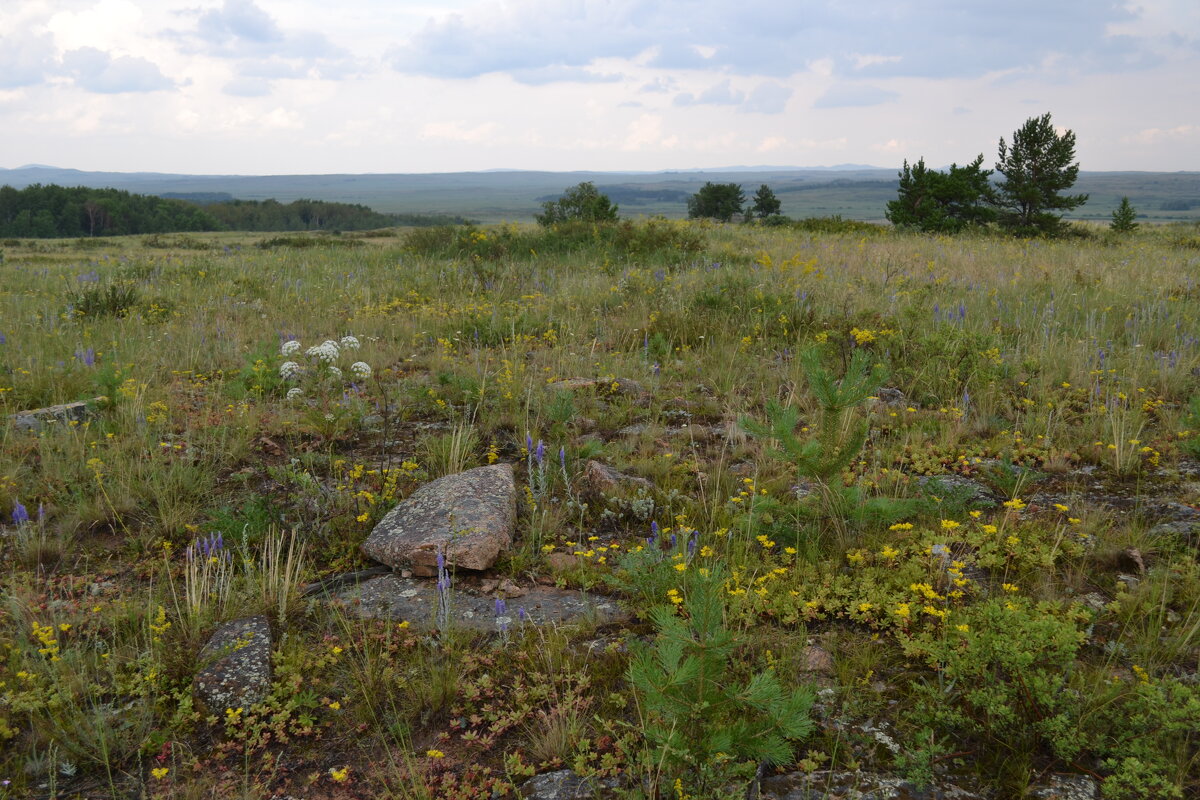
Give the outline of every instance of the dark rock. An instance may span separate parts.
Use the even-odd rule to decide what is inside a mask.
[[[219,626],[202,649],[199,658],[201,668],[194,680],[194,690],[199,700],[214,714],[221,714],[226,709],[246,708],[262,701],[268,696],[271,685],[271,660],[272,638],[267,618],[261,615],[228,622]]]
[[[572,770],[566,769],[534,776],[521,785],[518,795],[526,800],[601,800],[614,796],[613,791],[617,786],[617,782],[612,779],[598,780],[580,777]]]
[[[104,402],[104,398],[97,397],[89,401],[85,401],[62,404],[18,412],[10,417],[16,430],[24,430],[39,431],[48,423],[59,423],[68,424],[72,422],[81,423],[90,419],[93,415],[92,409],[96,404]]]
[[[834,661],[832,655],[822,647],[815,645],[805,646],[802,656],[803,665],[801,670],[806,673],[812,673],[829,676],[834,673]]]
[[[389,512],[376,526],[361,548],[364,555],[394,568],[409,567],[418,575],[435,575],[438,550],[445,555],[447,565],[476,570],[487,569],[512,542],[516,516],[516,490],[511,464],[495,464],[443,477],[423,486]]]
[[[887,387],[881,387],[875,392],[876,402],[879,404],[891,408],[906,408],[912,405],[903,392],[895,388]]]
[[[523,625],[565,624],[588,621],[607,623],[627,620],[629,616],[610,598],[585,592],[545,586],[534,586],[526,589],[520,597],[507,602],[503,615],[496,615],[496,598],[452,589],[449,615],[453,624],[478,630],[495,631],[504,626],[511,630]],[[407,620],[415,627],[434,628],[438,604],[436,584],[432,581],[402,578],[396,575],[387,575],[345,590],[338,594],[339,599],[347,602],[352,613],[365,617]]]

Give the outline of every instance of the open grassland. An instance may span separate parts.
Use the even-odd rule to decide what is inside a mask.
[[[1200,575],[1195,508],[1200,496],[1200,230],[1186,225],[1064,241],[919,237],[866,228],[824,232],[659,221],[606,228],[470,228],[316,237],[229,234],[0,245],[0,507],[4,571],[0,614],[0,797],[497,797],[535,772],[564,767],[617,780],[625,797],[725,797],[761,771],[874,770],[923,785],[951,780],[1014,798],[1048,772],[1093,775],[1108,798],[1195,796],[1200,789]],[[496,461],[514,463],[523,495],[515,547],[497,565],[496,576],[611,592],[635,614],[630,624],[539,629],[515,624],[504,635],[430,629],[430,620],[364,620],[333,603],[298,597],[298,585],[365,567],[357,547],[392,505],[434,477]],[[203,709],[192,699],[201,646],[219,621],[266,613],[274,630],[274,688],[251,708]],[[88,418],[24,431],[6,418],[22,410],[89,399]],[[582,478],[589,458],[651,481],[652,488],[595,492]],[[334,373],[305,351],[327,339],[342,343]],[[721,738],[754,722],[771,735]],[[220,533],[223,558],[195,548]]]

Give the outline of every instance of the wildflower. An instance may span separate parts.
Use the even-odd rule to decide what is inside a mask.
[[[426,751],[426,755],[430,758],[437,759],[444,758],[445,756],[444,752],[436,749],[430,749]]]
[[[857,550],[847,553],[846,557],[848,562],[855,565],[861,565],[865,560],[865,553],[861,550]]]
[[[1069,507],[1063,504],[1059,503],[1055,503],[1054,508],[1061,512],[1067,512],[1069,509]]]
[[[960,526],[959,522],[952,520],[943,519],[940,524],[943,530],[952,530]]]
[[[677,571],[682,572],[686,571],[687,567],[686,563],[681,562],[674,565],[674,569]]]
[[[159,767],[151,770],[151,774],[153,778],[157,780],[161,780],[165,778],[169,772],[169,768],[165,767]]]
[[[896,531],[905,531],[910,530],[914,527],[912,523],[906,522],[904,523],[897,523],[890,526],[889,530]]]
[[[911,607],[909,603],[900,603],[893,611],[894,614],[902,619],[907,620],[911,614]]]
[[[286,400],[291,401],[295,400],[303,396],[304,392],[300,387],[294,387],[289,389],[286,395]]]
[[[1016,585],[1008,583],[1002,584],[1002,589],[1007,592],[1015,593],[1019,591],[1019,587]]]
[[[294,338],[283,343],[280,350],[281,355],[286,356],[284,357],[293,355],[299,351],[301,347],[301,345],[299,341]]]
[[[14,524],[18,526],[30,520],[30,517],[25,506],[18,501],[14,501],[14,505],[12,513],[12,519]]]
[[[242,706],[237,708],[227,708],[225,712],[226,720],[226,724],[236,724],[240,719],[243,712]]]
[[[339,783],[347,780],[349,772],[349,767],[343,767],[340,769],[330,768],[329,773],[332,780]]]
[[[983,511],[977,510],[973,510],[968,513],[972,518],[977,519],[981,517]]]
[[[359,349],[360,343],[356,336],[348,335],[341,338],[340,343],[340,348],[348,350],[354,350]]]
[[[371,377],[372,373],[372,368],[365,362],[359,361],[352,364],[350,368],[352,374],[361,379],[367,379]]]
[[[343,373],[341,369],[335,366],[329,366],[329,372],[333,377],[337,378],[341,378]]]
[[[965,624],[960,624],[956,626],[956,630],[960,632],[965,633],[969,632],[969,625]]]
[[[715,552],[713,548],[707,545],[703,546],[699,550],[701,557],[711,557]]]
[[[306,356],[330,364],[338,358],[340,351],[338,343],[331,340],[327,340],[321,344],[310,347],[306,352]]]
[[[667,597],[670,602],[675,605],[680,605],[684,600],[677,589],[672,588],[667,591]]]
[[[340,702],[335,700],[329,703],[328,706],[331,710],[335,710],[336,711],[341,709],[341,705]]]
[[[864,602],[859,604],[858,609],[861,613],[866,613],[873,608],[873,604],[869,602]]]
[[[285,361],[280,365],[279,370],[280,377],[286,380],[291,380],[297,378],[302,372],[302,368],[297,362],[291,361]]]
[[[990,524],[986,524],[982,526],[983,532],[989,534],[994,534],[998,532],[998,527],[994,525]]]
[[[880,552],[880,556],[886,560],[890,560],[899,555],[899,551],[889,546],[885,546]]]
[[[1004,502],[1003,505],[1007,508],[1018,511],[1022,510],[1026,507],[1026,503],[1018,498],[1015,497],[1010,500]]]

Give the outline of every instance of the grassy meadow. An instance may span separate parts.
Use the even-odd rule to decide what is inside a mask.
[[[0,797],[500,798],[534,773],[563,768],[616,781],[627,798],[739,797],[755,771],[866,771],[1017,797],[1052,772],[1094,776],[1107,799],[1196,796],[1200,789],[1200,572],[1196,529],[1155,525],[1200,503],[1200,233],[1192,223],[1053,241],[913,236],[858,223],[775,228],[656,220],[607,226],[441,228],[322,236],[223,234],[0,243],[0,414],[88,399],[90,418],[29,431],[0,426]],[[516,543],[494,575],[613,594],[635,615],[628,625],[516,626],[501,635],[431,627],[430,620],[366,620],[337,603],[299,596],[301,585],[366,567],[357,547],[394,503],[436,477],[496,461],[514,463],[522,495]],[[219,622],[262,612],[272,621],[274,684],[268,700],[251,708],[202,709],[191,693],[201,645]],[[591,458],[652,482],[653,488],[595,492],[582,477]],[[225,560],[188,558],[219,533]],[[333,362],[305,353],[328,339],[338,344]],[[574,377],[601,381],[569,391],[556,384]],[[478,579],[460,571],[453,591],[468,591]]]

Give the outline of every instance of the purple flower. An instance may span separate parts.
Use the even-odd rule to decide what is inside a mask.
[[[497,597],[495,600],[495,615],[498,617],[503,615],[506,610],[506,603],[503,597]]]
[[[5,344],[7,340],[5,334],[2,332],[0,332],[0,344]]]
[[[18,501],[14,501],[14,505],[12,513],[12,519],[14,524],[18,526],[30,520],[30,517],[25,506]]]
[[[534,449],[532,440],[531,436],[527,431],[526,440],[526,453],[532,453]]]
[[[525,622],[528,616],[527,612],[523,606],[518,608],[518,618],[520,622]]]
[[[651,521],[651,532],[653,537],[657,538],[659,534],[659,527],[657,521]]]
[[[545,454],[545,444],[539,439],[535,454],[536,461],[540,467],[543,463]]]
[[[566,470],[565,457],[565,447],[560,447],[559,456],[561,466],[564,471]]]

